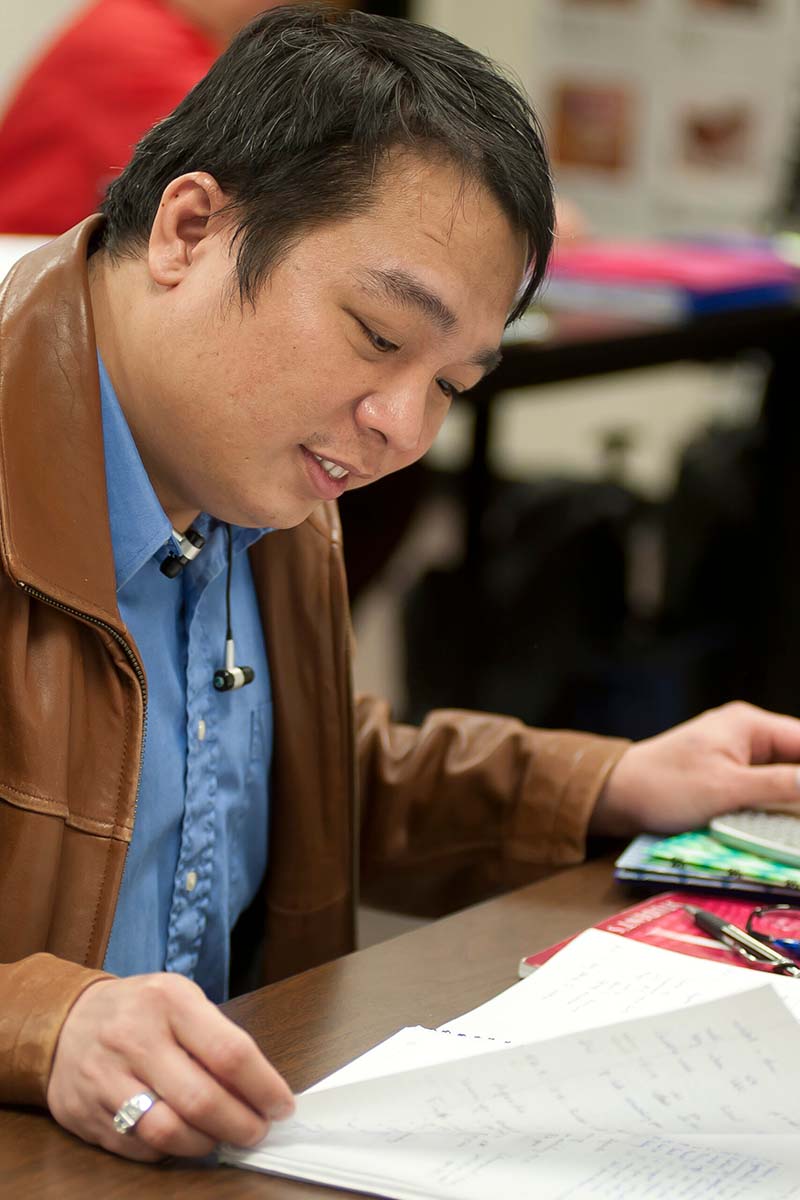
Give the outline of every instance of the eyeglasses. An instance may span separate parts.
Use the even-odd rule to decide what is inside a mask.
[[[763,906],[755,908],[747,918],[746,931],[762,942],[796,958],[800,959],[800,907],[789,904],[781,904],[772,906]]]

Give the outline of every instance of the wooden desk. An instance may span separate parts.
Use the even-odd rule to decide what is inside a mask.
[[[516,965],[521,955],[544,947],[616,911],[628,902],[625,892],[612,882],[609,860],[598,860],[384,943],[226,1004],[227,1013],[250,1032],[295,1089],[300,1091],[403,1026],[418,1024],[435,1026],[484,1001],[516,981]],[[0,1198],[11,1200],[123,1200],[228,1197],[268,1200],[324,1200],[341,1193],[225,1167],[173,1164],[157,1168],[123,1161],[71,1138],[45,1114],[0,1108]]]

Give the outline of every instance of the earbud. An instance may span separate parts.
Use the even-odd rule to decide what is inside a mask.
[[[206,539],[191,526],[182,534],[173,528],[172,535],[179,547],[180,555],[170,554],[162,561],[160,569],[163,574],[171,579],[177,577],[188,563],[198,556],[205,544]]]
[[[215,671],[213,679],[213,687],[219,691],[226,691],[240,688],[253,681],[255,672],[251,666],[235,666],[235,650],[233,638],[229,636],[226,640],[225,651],[225,667]]]
[[[226,590],[226,619],[225,666],[214,672],[213,685],[217,691],[226,691],[238,689],[254,681],[254,671],[251,666],[235,666],[235,649],[231,623],[231,586],[233,559],[232,536],[230,525],[226,524],[228,556]]]

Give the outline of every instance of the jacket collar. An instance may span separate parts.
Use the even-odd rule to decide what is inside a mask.
[[[0,289],[0,554],[5,571],[17,582],[41,591],[51,599],[107,623],[121,633],[125,631],[116,604],[115,572],[108,515],[96,346],[88,282],[87,250],[103,219],[95,215],[56,240],[30,253],[14,266]]]

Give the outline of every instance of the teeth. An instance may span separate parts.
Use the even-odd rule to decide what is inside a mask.
[[[323,459],[319,455],[313,454],[313,456],[316,460],[323,468],[330,477],[337,480],[344,478],[349,472],[344,468],[328,460]]]

